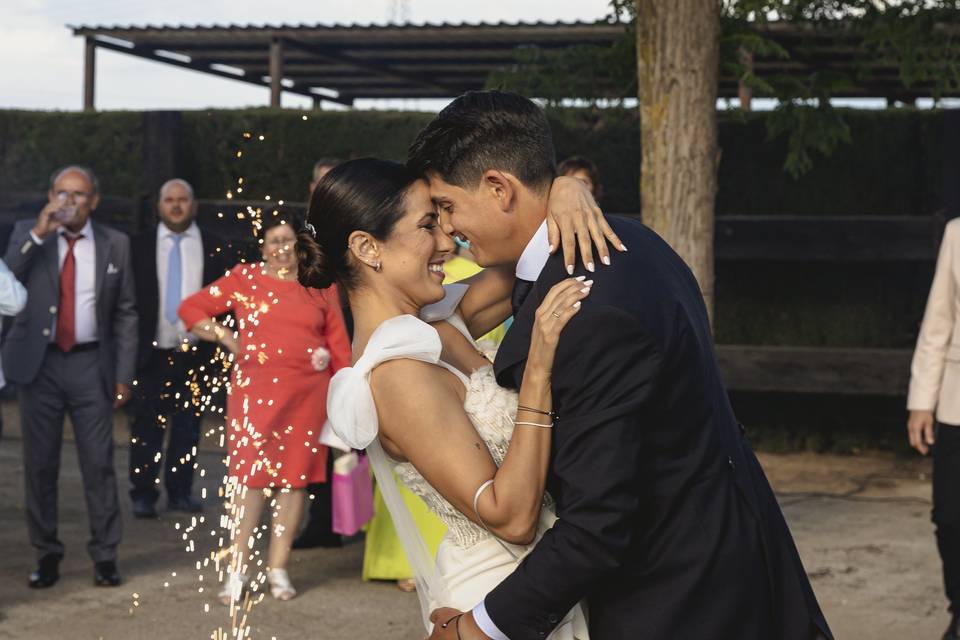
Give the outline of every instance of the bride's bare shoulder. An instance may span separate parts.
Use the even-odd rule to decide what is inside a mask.
[[[463,400],[458,392],[456,379],[443,368],[426,362],[409,359],[398,359],[385,362],[371,372],[370,383],[377,411],[381,436],[388,453],[397,460],[405,460],[408,456],[404,450],[420,441],[421,435],[431,439],[443,417],[462,412]]]
[[[419,407],[431,402],[433,398],[445,396],[457,388],[451,383],[451,374],[440,366],[419,360],[402,358],[387,361],[379,365],[371,372],[370,383],[379,412],[394,415],[399,411]]]

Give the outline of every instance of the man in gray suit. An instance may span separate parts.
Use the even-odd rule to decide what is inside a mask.
[[[121,519],[113,460],[112,411],[127,401],[134,376],[137,341],[137,319],[129,240],[123,233],[89,221],[99,201],[98,184],[92,171],[73,165],[56,171],[51,178],[48,203],[35,219],[16,223],[4,259],[28,291],[27,307],[16,317],[2,347],[2,366],[8,380],[18,385],[23,436],[27,518],[31,542],[38,552],[39,564],[28,582],[32,588],[51,587],[57,580],[65,545],[57,538],[57,485],[65,413],[70,416],[76,439],[91,532],[88,551],[94,562],[94,581],[97,586],[115,586],[121,583],[115,560],[121,535]]]

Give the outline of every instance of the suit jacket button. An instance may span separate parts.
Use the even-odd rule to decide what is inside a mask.
[[[553,625],[557,624],[559,621],[558,615],[552,613],[548,615],[547,619],[550,624]]]
[[[49,337],[51,333],[50,329],[48,328],[44,328],[42,331],[42,335],[45,337]]]
[[[732,458],[733,457],[728,457],[728,464],[731,470],[735,469],[737,467],[736,466]]]
[[[52,314],[56,314],[57,312],[57,307],[54,305],[53,305],[49,307],[49,312]]]

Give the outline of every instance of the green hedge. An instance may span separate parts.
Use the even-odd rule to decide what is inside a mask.
[[[398,160],[404,160],[408,145],[431,118],[431,114],[394,112],[344,112],[302,113],[294,110],[259,110],[188,112],[183,114],[184,176],[196,185],[200,198],[220,198],[235,185],[237,177],[244,177],[248,186],[243,195],[252,199],[268,195],[293,201],[305,200],[313,164],[317,158],[328,156],[347,158],[370,155]],[[240,159],[235,156],[238,150],[244,154]]]
[[[880,111],[844,110],[842,115],[851,130],[851,144],[841,144],[830,157],[816,156],[813,170],[799,179],[794,179],[781,169],[788,150],[784,136],[771,141],[767,138],[765,114],[755,113],[742,120],[728,116],[720,120],[719,137],[722,153],[718,179],[717,214],[870,215],[929,215],[941,207],[943,186],[942,155],[942,111],[897,109]]]
[[[718,214],[832,214],[925,215],[940,207],[942,188],[941,112],[902,110],[843,112],[852,130],[852,144],[842,146],[829,158],[818,157],[813,171],[796,181],[781,169],[786,154],[785,139],[767,140],[764,112],[741,118],[721,113]],[[317,157],[370,155],[403,160],[408,144],[432,116],[424,113],[390,112],[302,112],[290,110],[252,109],[183,112],[180,130],[169,135],[178,137],[179,174],[193,183],[200,198],[220,198],[243,175],[248,183],[247,195],[303,200],[311,165]],[[95,114],[0,111],[0,190],[43,190],[51,168],[66,162],[90,163],[102,178],[105,193],[120,195],[140,194],[143,145],[143,113],[109,112]],[[559,159],[575,154],[590,156],[599,165],[605,189],[604,207],[609,211],[638,212],[639,133],[635,111],[558,110],[550,113]],[[243,149],[243,158],[236,159],[236,150]],[[255,135],[247,141],[245,131]]]
[[[763,112],[741,118],[720,114],[721,153],[717,214],[784,214],[817,215],[831,214],[924,215],[938,209],[942,190],[940,128],[942,120],[939,111],[889,110],[885,111],[845,111],[844,116],[851,128],[852,144],[841,146],[831,157],[819,157],[812,172],[796,180],[781,170],[786,154],[786,139],[768,140]],[[430,119],[430,114],[387,112],[331,112],[308,115],[305,122],[301,112],[262,110],[190,112],[184,114],[184,173],[197,184],[202,197],[221,197],[238,175],[245,175],[255,193],[264,188],[289,199],[299,199],[314,159],[320,156],[351,157],[373,155],[402,161],[408,144]],[[603,205],[610,211],[638,212],[639,130],[635,112],[622,110],[592,111],[557,110],[549,113],[559,160],[573,154],[589,156],[599,165],[605,192]],[[244,149],[243,159],[235,159],[236,149]],[[255,135],[249,142],[242,137],[245,131]]]
[[[46,191],[51,172],[58,166],[69,163],[83,164],[92,167],[100,178],[104,192],[113,195],[133,195],[139,191],[141,178],[142,138],[142,114],[134,112],[91,113],[0,111],[0,191]]]
[[[786,141],[767,139],[765,113],[739,118],[722,113],[720,123],[721,157],[717,206],[718,214],[828,214],[927,215],[942,207],[942,113],[904,109],[887,111],[846,111],[853,143],[841,146],[831,158],[818,158],[813,171],[796,181],[782,171]],[[721,262],[717,266],[716,333],[721,343],[839,346],[910,347],[914,342],[932,272],[930,263],[860,264]],[[220,198],[244,176],[244,198],[304,199],[312,165],[317,157],[370,155],[403,160],[408,145],[432,115],[400,112],[302,112],[290,110],[253,109],[183,112],[178,129],[157,144],[175,144],[180,175],[193,183],[200,198]],[[70,161],[90,164],[100,176],[105,194],[143,196],[145,114],[126,112],[89,114],[0,111],[0,191],[44,191],[51,168]],[[606,211],[638,211],[639,134],[634,111],[559,110],[550,113],[559,159],[575,153],[593,157],[601,170],[606,194],[603,203]]]

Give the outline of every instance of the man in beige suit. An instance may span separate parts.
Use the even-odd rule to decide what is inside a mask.
[[[947,224],[927,305],[912,364],[908,404],[909,413],[908,430],[911,445],[925,456],[932,448],[934,461],[933,484],[933,520],[936,526],[937,541],[943,565],[945,587],[952,615],[951,624],[942,639],[947,640],[960,640],[960,321],[960,236],[960,218]]]

